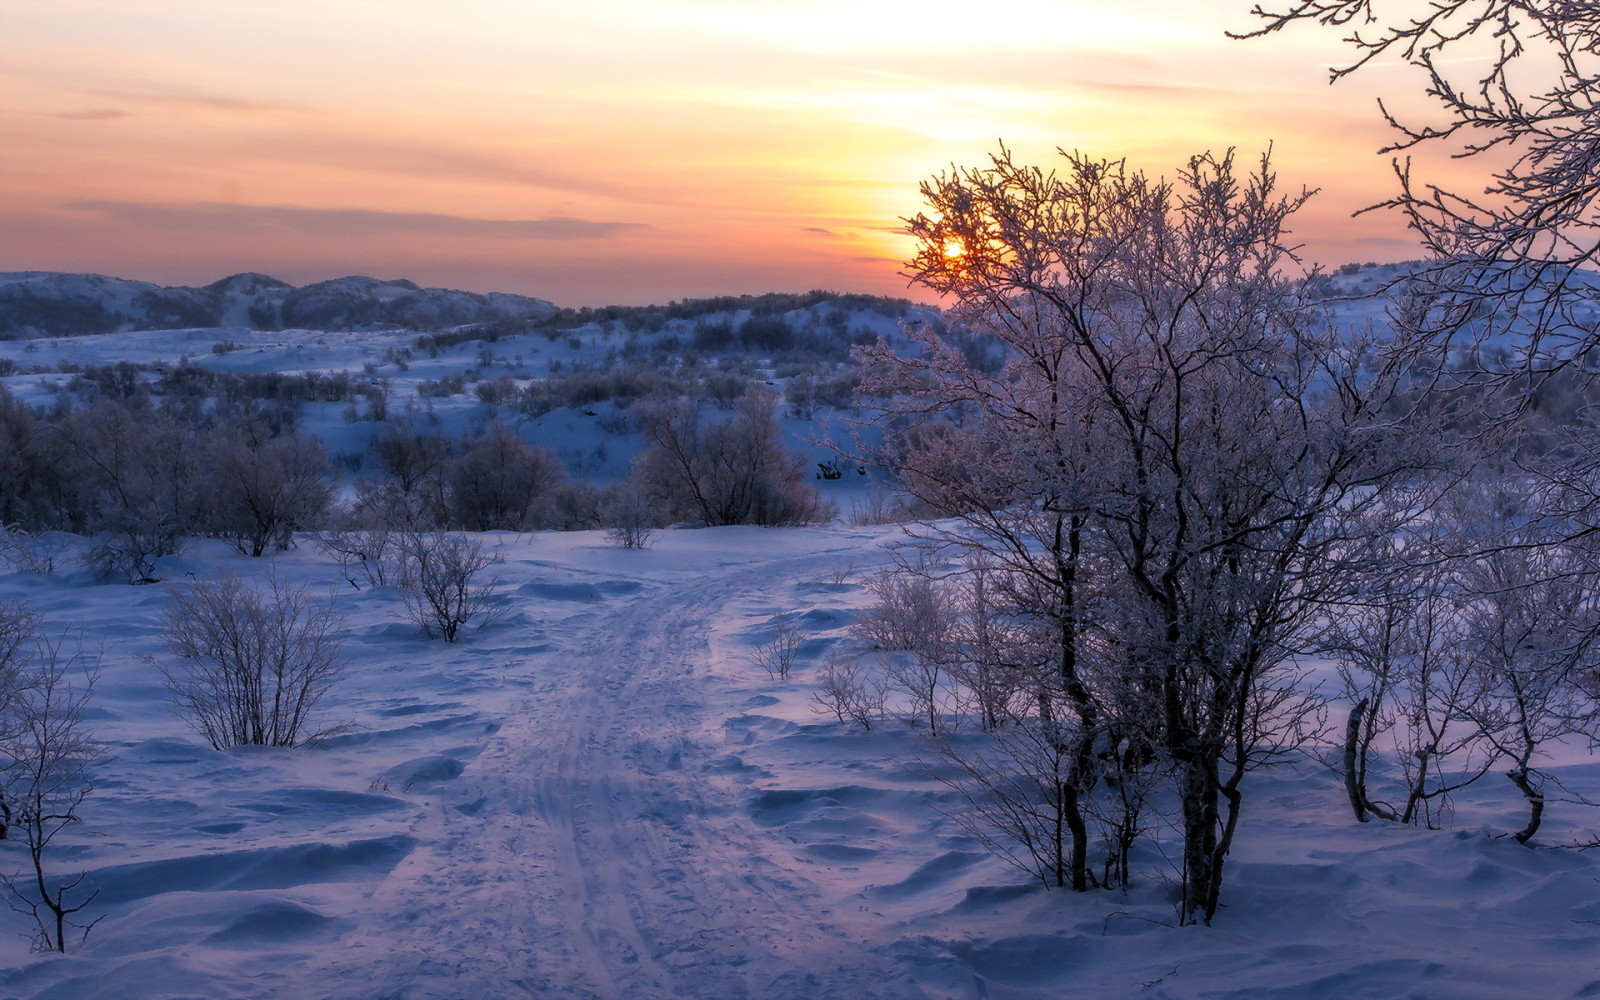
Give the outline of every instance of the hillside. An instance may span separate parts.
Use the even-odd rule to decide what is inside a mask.
[[[435,288],[425,289],[407,280],[384,281],[358,275],[296,287],[269,276],[249,273],[234,275],[202,287],[168,287],[100,275],[29,271],[0,274],[0,339],[75,336],[131,331],[208,327],[274,330],[297,327],[336,330],[377,327],[425,329],[510,319],[535,321],[555,313],[554,305],[544,300],[506,294],[487,295]]]

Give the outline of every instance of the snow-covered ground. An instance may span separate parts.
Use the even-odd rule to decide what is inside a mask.
[[[86,871],[100,895],[85,916],[104,919],[68,956],[30,956],[24,917],[0,912],[0,997],[69,1000],[159,998],[585,998],[715,1000],[738,998],[1295,998],[1299,1000],[1600,997],[1600,851],[1522,847],[1493,835],[1521,824],[1515,791],[1494,775],[1462,803],[1454,828],[1438,832],[1352,822],[1335,775],[1311,761],[1253,777],[1216,926],[1174,928],[1169,830],[1137,859],[1145,874],[1130,894],[1048,891],[990,855],[951,817],[961,800],[919,765],[919,741],[899,723],[863,731],[815,714],[809,699],[821,659],[870,599],[862,584],[895,528],[667,530],[650,550],[625,552],[595,533],[485,536],[500,556],[504,619],[454,645],[424,639],[391,588],[353,589],[313,546],[255,561],[202,541],[161,565],[167,580],[267,576],[336,596],[349,668],[318,717],[350,728],[312,748],[213,750],[172,713],[149,654],[160,654],[158,611],[172,599],[164,588],[98,584],[70,564],[53,576],[0,574],[0,600],[26,598],[100,661],[92,725],[112,752],[50,864],[60,872]],[[776,681],[750,659],[776,616],[799,612],[808,636],[792,678]],[[1538,840],[1548,846],[1592,838],[1600,822],[1594,809],[1555,802]],[[1558,773],[1572,790],[1600,798],[1600,765],[1579,753]],[[0,842],[0,864],[16,869],[22,847]]]

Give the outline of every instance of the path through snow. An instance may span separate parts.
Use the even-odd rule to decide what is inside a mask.
[[[356,930],[326,947],[276,992],[279,997],[386,998],[540,997],[711,1000],[755,997],[811,1000],[922,997],[902,966],[834,914],[804,874],[774,855],[771,834],[754,826],[729,765],[714,697],[730,683],[711,670],[710,634],[719,611],[825,567],[833,557],[822,553],[715,569],[662,595],[652,587],[579,625],[569,642],[571,657],[507,722],[462,778],[447,789],[416,832],[420,845],[376,889]]]

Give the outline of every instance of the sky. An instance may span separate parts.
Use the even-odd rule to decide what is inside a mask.
[[[1249,0],[984,0],[227,0],[0,0],[0,270],[90,271],[168,284],[205,284],[241,270],[264,272],[296,284],[352,274],[411,279],[423,285],[536,295],[563,305],[638,304],[709,295],[828,289],[921,298],[900,273],[913,248],[900,220],[921,210],[918,183],[953,165],[982,165],[1003,140],[1020,161],[1049,165],[1062,147],[1168,174],[1194,152],[1234,148],[1250,159],[1271,144],[1281,183],[1321,189],[1293,224],[1307,260],[1325,265],[1421,256],[1396,217],[1352,212],[1383,199],[1395,186],[1375,97],[1396,80],[1382,71],[1329,86],[1327,68],[1341,58],[1336,34],[1303,29],[1249,42],[1224,35],[1250,25]]]

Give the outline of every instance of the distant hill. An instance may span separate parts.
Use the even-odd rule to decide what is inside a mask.
[[[500,320],[544,320],[558,311],[549,301],[524,296],[495,293],[486,295],[448,289],[424,289],[409,281],[353,276],[297,287],[263,274],[240,273],[203,287],[170,287],[100,275],[29,271],[0,273],[0,339],[73,336],[128,331],[230,326],[262,331],[301,328],[340,330],[374,327],[433,329]]]

